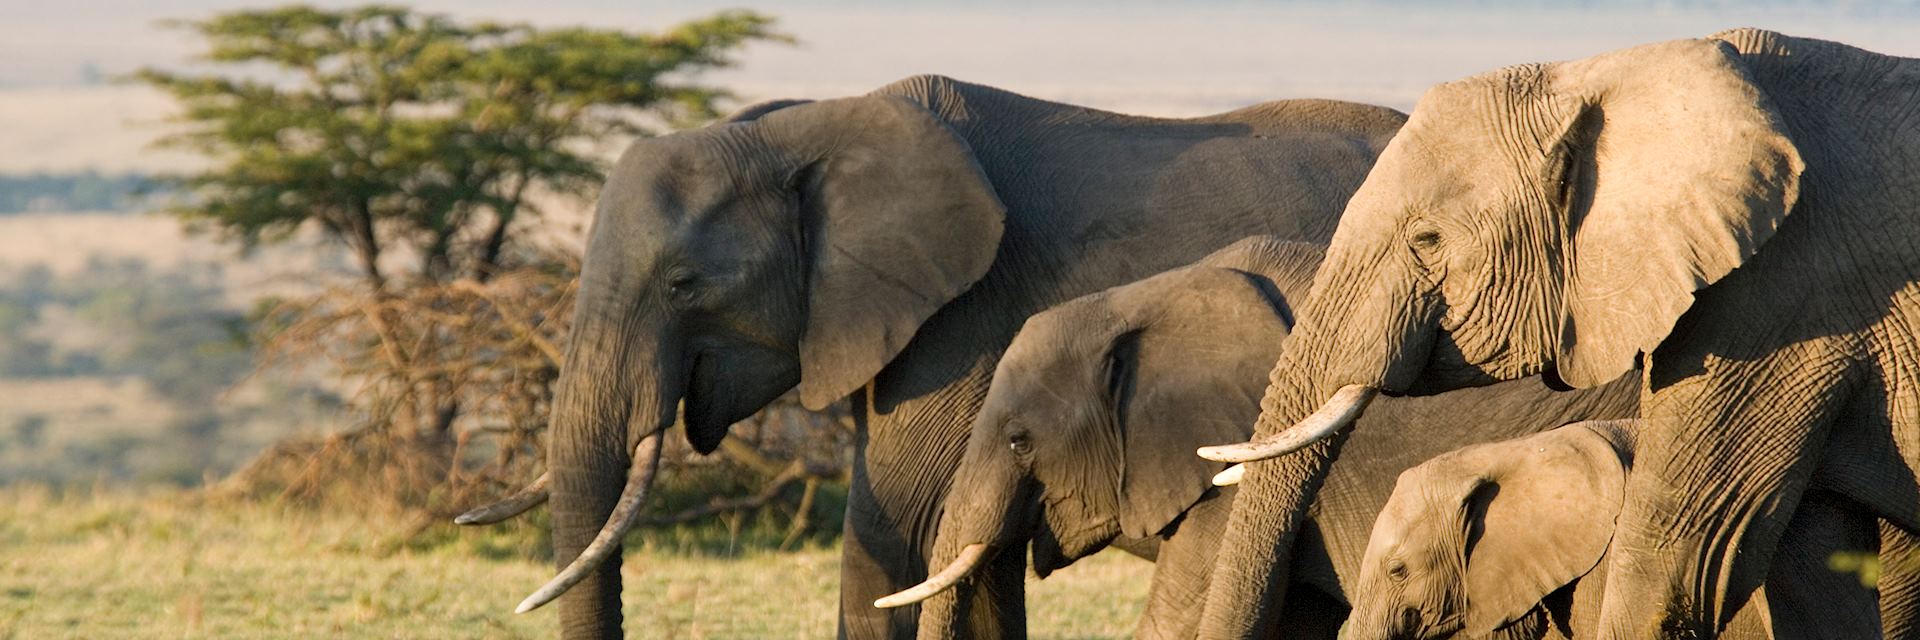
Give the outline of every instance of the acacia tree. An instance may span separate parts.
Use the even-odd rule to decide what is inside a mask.
[[[729,66],[740,47],[755,41],[788,42],[764,15],[726,11],[654,34],[472,22],[385,5],[336,10],[293,5],[173,24],[202,36],[208,46],[198,71],[143,70],[135,77],[176,97],[184,130],[164,143],[199,151],[211,162],[203,172],[175,177],[174,213],[252,247],[314,229],[350,248],[361,276],[355,284],[267,306],[256,316],[264,363],[320,362],[349,389],[362,426],[322,442],[284,442],[238,477],[273,477],[275,459],[293,460],[294,477],[278,482],[290,488],[314,486],[306,470],[337,467],[343,480],[359,474],[394,486],[369,465],[403,469],[431,494],[458,476],[519,474],[545,417],[578,261],[537,242],[540,194],[584,196],[602,181],[609,152],[629,139],[713,118],[728,92],[698,83],[699,72]],[[461,450],[477,435],[487,435],[499,461],[479,474],[460,468]]]
[[[383,268],[382,256],[402,248],[414,265],[404,276],[441,282],[464,277],[485,280],[504,268],[520,220],[541,214],[528,197],[538,192],[582,195],[600,182],[607,142],[656,133],[656,129],[711,118],[727,92],[690,81],[698,72],[731,65],[730,55],[751,41],[787,41],[765,16],[743,11],[724,12],[655,34],[581,28],[539,29],[527,25],[461,21],[398,7],[375,5],[338,11],[300,6],[219,14],[207,20],[170,23],[204,37],[212,72],[192,73],[146,68],[135,77],[172,94],[182,105],[185,130],[162,143],[196,150],[212,161],[209,169],[173,180],[185,192],[171,210],[185,219],[212,225],[247,245],[284,239],[309,225],[350,247],[366,284],[381,292],[395,276]]]

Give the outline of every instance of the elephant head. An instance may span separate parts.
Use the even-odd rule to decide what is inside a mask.
[[[1029,318],[998,364],[943,512],[933,561],[949,564],[925,583],[875,603],[884,607],[915,603],[956,584],[996,552],[1019,552],[1031,540],[1034,570],[1042,577],[1102,548],[1117,537],[1144,538],[1163,534],[1211,488],[1210,479],[1221,466],[1189,455],[1193,447],[1221,439],[1244,438],[1255,415],[1264,372],[1280,352],[1292,320],[1286,292],[1303,292],[1322,254],[1317,246],[1256,236],[1231,245],[1190,266],[1065,302]],[[924,609],[921,629],[941,629],[951,621],[925,619],[938,614]]]
[[[1269,459],[1320,443],[1301,455],[1249,468],[1220,560],[1207,609],[1207,638],[1258,632],[1245,618],[1284,584],[1285,547],[1338,449],[1340,432],[1377,392],[1424,394],[1542,373],[1562,386],[1591,387],[1616,379],[1667,340],[1701,291],[1750,259],[1795,208],[1803,163],[1778,114],[1729,44],[1703,39],[1649,45],[1571,62],[1516,66],[1430,89],[1349,202],[1286,353],[1274,368],[1253,443],[1202,449],[1211,459],[1241,462]]]
[[[604,185],[588,238],[573,326],[556,390],[549,457],[557,561],[566,565],[560,576],[521,605],[525,611],[585,582],[562,599],[562,622],[570,636],[619,632],[618,540],[631,525],[657,462],[661,432],[681,417],[693,448],[706,453],[717,447],[729,427],[797,385],[804,404],[817,409],[860,388],[905,346],[922,322],[985,275],[999,247],[1005,210],[965,142],[924,108],[897,98],[870,96],[808,103],[787,102],[753,107],[715,126],[637,141],[623,154]]]
[[[1392,494],[1375,522],[1354,592],[1353,610],[1341,635],[1345,640],[1493,637],[1518,622],[1540,622],[1531,615],[1549,595],[1585,575],[1600,562],[1611,539],[1633,450],[1630,420],[1577,423],[1524,438],[1464,447],[1402,472]]]

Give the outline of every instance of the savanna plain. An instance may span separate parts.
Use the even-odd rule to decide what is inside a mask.
[[[217,492],[73,490],[16,487],[0,490],[0,638],[264,638],[309,637],[424,638],[545,638],[555,626],[552,607],[516,616],[512,605],[551,575],[545,515],[483,529],[458,528],[422,516],[222,499]],[[640,638],[825,638],[834,636],[838,573],[838,546],[814,541],[798,551],[777,552],[778,529],[770,522],[677,527],[648,531],[630,541],[623,568],[628,634]],[[1063,639],[1126,638],[1143,605],[1151,564],[1117,552],[1106,552],[1028,585],[1030,637]]]

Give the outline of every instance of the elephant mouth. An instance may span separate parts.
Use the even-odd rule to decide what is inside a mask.
[[[1428,396],[1463,388],[1484,386],[1507,380],[1542,374],[1553,367],[1549,364],[1524,356],[1526,346],[1507,343],[1488,353],[1468,354],[1451,330],[1442,328],[1435,332],[1426,360],[1418,375],[1402,389],[1382,389],[1389,395]]]

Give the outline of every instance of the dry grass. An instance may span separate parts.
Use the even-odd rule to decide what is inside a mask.
[[[418,524],[383,515],[326,513],[250,503],[214,503],[183,493],[62,497],[43,490],[15,488],[0,491],[0,638],[197,637],[242,638],[317,637],[495,638],[548,637],[555,626],[551,609],[515,617],[511,606],[548,576],[551,568],[540,557],[546,545],[539,521],[487,531],[436,525],[423,535],[401,535]],[[628,632],[641,638],[828,638],[833,636],[838,550],[817,545],[792,553],[752,550],[728,553],[678,539],[685,532],[649,534],[632,544],[626,562]],[[1109,552],[1030,586],[1033,638],[1127,637],[1143,600],[1150,564]]]

